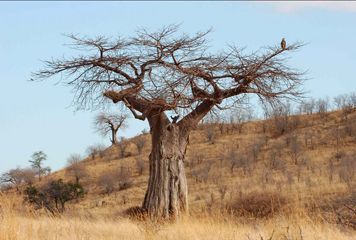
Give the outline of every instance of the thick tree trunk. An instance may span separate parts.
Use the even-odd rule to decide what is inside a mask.
[[[118,144],[117,133],[118,129],[112,128],[111,131],[111,141],[112,145],[116,145]]]
[[[188,135],[180,129],[178,125],[170,122],[164,113],[161,113],[149,119],[150,127],[151,125],[152,145],[152,150],[149,159],[149,166],[150,164],[148,187],[143,204],[143,208],[147,211],[150,217],[158,219],[163,218],[174,218],[178,216],[182,213],[188,211],[188,206],[187,193],[188,195],[187,182],[184,167],[184,160],[187,144]]]

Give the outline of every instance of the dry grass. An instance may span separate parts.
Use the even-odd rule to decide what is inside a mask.
[[[4,196],[0,196],[1,211],[0,224],[0,240],[26,240],[30,239],[39,240],[53,240],[57,239],[66,240],[93,239],[97,240],[122,239],[197,239],[211,240],[222,239],[244,239],[248,240],[275,239],[322,239],[345,240],[355,239],[356,234],[350,230],[342,230],[332,225],[324,223],[316,223],[307,218],[298,217],[290,218],[279,217],[267,220],[256,221],[248,223],[242,223],[233,219],[222,216],[199,217],[183,218],[174,223],[160,224],[154,224],[147,222],[137,222],[122,218],[112,219],[95,219],[88,217],[70,217],[66,216],[58,217],[52,217],[46,214],[38,215],[30,212],[29,208],[20,215],[14,205],[14,200]]]
[[[343,239],[354,239],[356,236],[355,232],[349,231],[343,231],[329,224],[314,223],[307,219],[300,218],[294,219],[275,218],[248,224],[239,222],[225,217],[182,218],[175,223],[165,224],[154,224],[147,222],[136,222],[121,218],[115,219],[94,219],[87,217],[76,217],[72,218],[66,217],[54,217],[43,215],[36,215],[29,213],[20,215],[14,208],[11,199],[1,196],[0,200],[1,206],[0,235],[1,240],[43,239],[50,240],[59,239],[63,240],[92,239],[98,240],[103,239],[205,239],[259,239],[328,239],[332,240]]]
[[[214,144],[208,143],[202,130],[193,131],[187,153],[187,173],[189,188],[190,217],[183,218],[174,223],[160,224],[153,224],[148,221],[136,221],[125,215],[130,208],[141,205],[147,185],[147,159],[150,147],[149,136],[145,135],[148,142],[139,157],[133,144],[127,148],[134,155],[119,160],[117,149],[107,149],[103,157],[89,158],[82,162],[89,175],[82,181],[88,193],[83,200],[69,204],[66,213],[58,218],[40,211],[33,211],[29,206],[23,206],[21,195],[9,192],[5,195],[0,195],[0,240],[25,239],[155,239],[223,239],[269,240],[346,239],[356,239],[356,214],[350,210],[356,210],[356,181],[347,184],[340,178],[338,169],[342,167],[342,161],[333,159],[336,151],[334,130],[338,125],[342,129],[346,123],[341,120],[341,113],[335,112],[322,119],[316,115],[306,116],[299,116],[301,125],[290,133],[275,137],[262,132],[262,124],[267,123],[260,121],[245,123],[241,133],[219,134],[218,128]],[[102,194],[103,190],[98,183],[99,177],[109,169],[121,169],[123,166],[132,172],[133,187],[121,191],[117,190],[110,194]],[[242,165],[231,171],[229,159],[220,157],[230,148],[236,148],[237,154],[244,156],[250,155],[250,165]],[[287,141],[292,134],[296,135],[301,145],[302,153],[297,166],[291,158]],[[339,151],[349,154],[356,150],[356,136],[343,135],[340,141]],[[140,175],[135,164],[138,157],[145,160],[146,170]],[[250,149],[256,142],[260,147],[260,152],[256,160],[252,160]],[[61,170],[50,175],[47,179],[66,178],[65,171]],[[329,167],[328,163],[330,159],[335,160],[333,177],[330,181]],[[280,152],[276,162],[271,162],[271,155],[278,148]],[[312,133],[313,137],[308,143],[304,144],[306,133]],[[348,117],[356,122],[356,111]],[[106,203],[98,207],[98,200]]]

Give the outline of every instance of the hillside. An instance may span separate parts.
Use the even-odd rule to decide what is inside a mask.
[[[356,222],[355,210],[356,206],[355,176],[356,168],[356,111],[346,114],[340,111],[323,114],[301,115],[235,124],[202,124],[191,134],[185,162],[189,189],[189,202],[190,212],[194,219],[212,216],[220,221],[236,221],[240,224],[252,224],[261,221],[268,225],[273,221],[290,221],[292,229],[293,222],[302,219],[307,229],[309,222],[316,226],[320,223],[329,224],[350,237],[355,236]],[[97,219],[127,219],[126,209],[141,205],[147,185],[148,173],[148,158],[150,147],[150,134],[145,134],[126,141],[125,157],[120,158],[120,147],[111,147],[102,152],[86,158],[80,164],[87,174],[80,180],[86,190],[85,198],[69,203],[64,215]],[[48,175],[45,181],[62,178],[66,181],[75,181],[69,174],[67,168]],[[137,138],[144,138],[147,142],[140,155],[134,143]],[[23,206],[19,206],[14,208],[20,210]],[[111,175],[117,178],[113,182]],[[19,199],[19,195],[13,197]]]

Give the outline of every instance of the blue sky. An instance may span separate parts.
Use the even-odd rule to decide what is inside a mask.
[[[139,27],[145,27],[153,30],[169,24],[182,23],[181,30],[190,33],[212,27],[213,31],[209,37],[214,48],[221,49],[229,43],[245,46],[249,50],[255,50],[263,46],[279,43],[283,36],[288,42],[301,41],[309,44],[294,55],[290,62],[292,66],[308,71],[308,79],[305,88],[312,97],[334,96],[356,90],[355,72],[356,68],[356,30],[356,2],[315,2],[311,3],[301,2],[205,2],[0,2],[0,110],[0,172],[19,166],[23,167],[28,166],[28,160],[34,151],[42,150],[48,154],[47,164],[55,170],[65,165],[67,157],[72,153],[84,154],[87,146],[97,143],[108,143],[108,139],[104,139],[94,132],[92,124],[96,112],[78,112],[71,106],[72,96],[70,89],[60,84],[56,84],[55,79],[43,82],[29,82],[31,73],[42,67],[41,61],[53,57],[69,56],[73,51],[63,45],[69,41],[62,34],[77,33],[90,36],[100,35],[115,36],[129,36]],[[145,123],[131,119],[127,130],[120,134],[128,137],[136,134],[146,127]]]

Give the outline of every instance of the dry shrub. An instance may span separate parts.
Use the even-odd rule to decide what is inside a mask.
[[[136,160],[136,169],[138,174],[141,175],[144,173],[145,169],[145,164],[143,160],[141,159],[143,158],[137,157]]]
[[[133,185],[133,180],[131,178],[131,171],[130,169],[125,167],[121,167],[119,173],[117,174],[119,174],[117,178],[119,186],[119,191],[131,188]]]
[[[147,211],[143,208],[138,206],[134,206],[127,209],[123,212],[124,215],[129,217],[130,219],[135,220],[143,220],[147,219]]]
[[[253,192],[238,198],[227,206],[228,211],[232,213],[233,215],[238,216],[252,218],[270,218],[286,209],[286,206],[288,202],[287,198],[280,194],[275,192]]]
[[[314,203],[314,206],[309,206],[308,211],[309,213],[313,213],[315,215],[316,212],[319,212],[324,220],[329,223],[333,224],[337,224],[344,227],[349,227],[356,231],[356,191],[355,191],[343,194],[339,194],[341,195],[330,198],[325,198],[319,201],[319,204]]]
[[[217,133],[216,135],[215,128],[215,124],[206,124],[204,129],[204,133],[207,139],[210,144],[214,144],[216,141]]]

